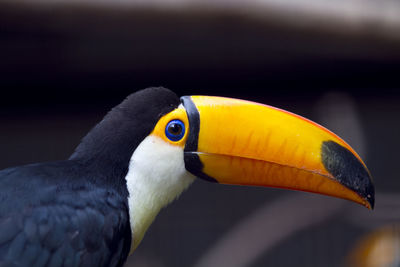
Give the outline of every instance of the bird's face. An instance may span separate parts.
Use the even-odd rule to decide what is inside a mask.
[[[129,193],[129,201],[130,216],[133,239],[131,253],[139,245],[146,231],[158,213],[160,209],[172,201],[178,196],[195,180],[195,176],[186,170],[184,160],[184,150],[189,133],[189,122],[186,110],[181,103],[177,108],[161,117],[158,121],[153,130],[139,145],[135,150],[132,156],[128,173],[126,177],[127,186]]]
[[[185,107],[181,104],[179,107],[167,114],[160,118],[153,131],[150,135],[158,138],[162,140],[167,144],[180,148],[180,153],[183,153],[189,133],[189,119]]]
[[[370,175],[364,163],[352,148],[336,135],[319,125],[297,115],[272,107],[252,102],[227,98],[203,96],[186,96],[181,98],[181,104],[176,108],[159,119],[150,135],[146,137],[135,151],[131,160],[134,184],[130,190],[128,178],[128,188],[130,193],[150,200],[159,209],[174,199],[197,177],[223,184],[249,185],[275,187],[313,192],[347,199],[361,204],[369,208],[373,207],[374,199],[374,191]],[[152,221],[140,223],[147,227]],[[139,190],[149,186],[152,190]],[[138,185],[138,178],[142,181]]]

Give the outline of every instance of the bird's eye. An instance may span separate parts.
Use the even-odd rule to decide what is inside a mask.
[[[183,122],[179,120],[171,120],[167,125],[165,131],[166,136],[172,141],[178,141],[182,139],[185,133],[185,126]]]

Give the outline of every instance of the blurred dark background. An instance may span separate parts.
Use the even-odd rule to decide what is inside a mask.
[[[398,152],[400,148],[400,5],[395,1],[348,1],[336,0],[325,4],[314,0],[280,1],[268,0],[242,3],[237,1],[187,1],[149,2],[90,0],[80,2],[19,0],[0,2],[0,167],[67,158],[84,135],[113,107],[134,91],[151,86],[165,86],[180,95],[201,94],[242,98],[277,106],[307,117],[326,126],[344,138],[362,155],[374,178],[377,192],[376,209],[372,212],[342,200],[274,189],[221,186],[198,181],[171,206],[162,211],[146,235],[141,245],[128,262],[127,266],[344,266],[365,236],[388,225],[396,224],[400,219],[400,180],[398,176]],[[277,234],[267,242],[259,240],[270,233]],[[236,255],[242,260],[229,261]],[[245,251],[255,245],[251,254]]]

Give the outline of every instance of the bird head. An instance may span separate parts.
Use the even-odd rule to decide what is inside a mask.
[[[312,192],[342,198],[373,208],[374,202],[374,189],[370,173],[359,155],[344,141],[336,135],[316,123],[289,112],[259,103],[229,98],[205,96],[186,96],[179,98],[169,90],[161,88],[152,88],[134,94],[107,116],[113,116],[113,112],[124,113],[126,118],[112,124],[117,137],[118,132],[124,132],[124,136],[135,140],[130,146],[123,142],[129,158],[125,160],[128,167],[125,177],[133,238],[132,252],[142,239],[145,232],[161,208],[173,200],[197,178],[221,184],[243,185],[273,187]],[[132,124],[129,129],[120,130],[128,124]]]

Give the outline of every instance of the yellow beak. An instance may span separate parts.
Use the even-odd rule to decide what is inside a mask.
[[[374,204],[374,188],[369,171],[361,159],[351,147],[336,135],[319,125],[297,115],[272,107],[252,102],[228,98],[201,96],[184,96],[182,101],[187,113],[189,121],[189,133],[185,148],[184,156],[186,169],[200,178],[224,184],[252,185],[274,187],[313,192],[347,199],[361,204],[371,209]]]

